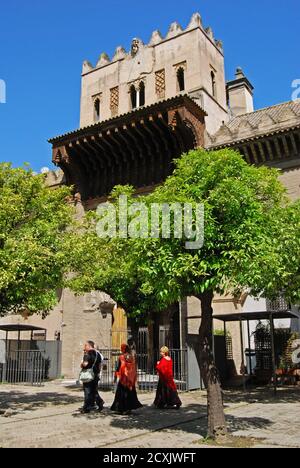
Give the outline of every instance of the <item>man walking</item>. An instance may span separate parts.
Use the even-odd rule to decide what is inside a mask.
[[[98,390],[99,377],[101,369],[102,359],[101,355],[95,348],[95,343],[91,341],[87,341],[84,346],[84,356],[83,361],[81,364],[81,369],[92,369],[95,376],[94,380],[90,382],[83,384],[84,394],[84,406],[81,413],[87,414],[95,408],[95,404],[97,405],[98,411],[103,411],[104,402],[100,396]]]

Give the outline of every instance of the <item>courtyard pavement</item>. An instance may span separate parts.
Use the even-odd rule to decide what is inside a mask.
[[[39,388],[4,385],[0,385],[0,448],[119,448],[204,448],[203,438],[206,431],[206,400],[204,391],[181,394],[184,406],[180,411],[172,410],[162,411],[154,409],[151,405],[154,398],[154,394],[141,394],[140,399],[144,408],[129,416],[120,416],[111,413],[109,409],[114,396],[110,391],[102,394],[107,404],[102,414],[80,415],[77,410],[82,404],[82,389],[64,387],[61,382],[53,382]],[[226,415],[230,430],[234,435],[255,438],[255,447],[300,447],[300,388],[279,390],[276,400],[271,390],[254,390],[245,394],[240,391],[225,391]]]

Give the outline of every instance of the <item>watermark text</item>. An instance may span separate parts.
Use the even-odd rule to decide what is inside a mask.
[[[186,250],[198,250],[202,248],[204,243],[204,207],[201,203],[193,205],[188,203],[157,203],[147,204],[143,202],[139,202],[128,204],[128,199],[126,195],[119,196],[117,205],[109,202],[99,205],[97,210],[97,214],[99,218],[96,229],[99,238],[144,239],[184,239]]]
[[[294,90],[292,94],[292,100],[295,101],[300,99],[300,79],[294,79],[292,83],[292,87]]]

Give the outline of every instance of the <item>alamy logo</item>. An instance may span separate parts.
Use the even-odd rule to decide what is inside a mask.
[[[0,79],[0,104],[5,104],[6,102],[6,85],[5,81]]]
[[[292,94],[292,100],[295,101],[299,99],[300,99],[300,79],[295,79],[292,83],[292,88],[294,88],[295,89]]]
[[[148,205],[142,202],[137,202],[129,205],[127,196],[124,195],[119,197],[117,206],[108,202],[98,206],[97,213],[99,218],[96,229],[97,233],[100,238],[162,239],[184,239],[186,250],[198,250],[202,248],[204,244],[204,205],[200,204],[193,205],[188,203],[182,204],[181,203],[159,204],[154,203]]]

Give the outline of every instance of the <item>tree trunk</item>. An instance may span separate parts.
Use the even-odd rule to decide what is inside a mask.
[[[208,437],[215,439],[227,436],[227,429],[224,410],[223,397],[219,373],[214,361],[212,345],[213,341],[213,314],[212,303],[214,294],[211,290],[197,297],[201,300],[202,314],[202,318],[199,332],[200,344],[200,358],[201,374],[207,389],[208,407]]]

